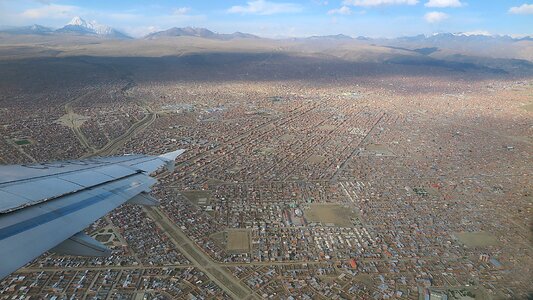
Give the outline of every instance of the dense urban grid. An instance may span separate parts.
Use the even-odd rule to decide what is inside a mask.
[[[104,155],[135,153],[159,154],[177,149],[188,149],[177,161],[174,173],[162,172],[154,193],[161,203],[158,207],[123,206],[86,229],[89,234],[110,247],[114,254],[105,258],[69,257],[48,253],[0,282],[0,299],[421,299],[446,295],[451,299],[523,299],[532,291],[533,244],[531,235],[533,200],[533,82],[529,79],[474,74],[438,68],[425,75],[425,67],[389,66],[387,71],[361,65],[361,76],[325,68],[310,71],[305,68],[282,71],[281,63],[272,75],[257,71],[248,78],[237,74],[225,81],[222,75],[200,70],[184,79],[186,71],[145,70],[132,73],[107,70],[77,81],[65,74],[60,89],[51,82],[37,83],[30,89],[5,80],[0,95],[0,164],[19,164]],[[320,72],[328,76],[312,78]]]

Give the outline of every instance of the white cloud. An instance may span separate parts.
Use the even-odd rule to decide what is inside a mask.
[[[331,15],[337,14],[344,15],[350,15],[353,13],[349,6],[343,6],[337,9],[332,9],[328,11],[328,14]]]
[[[365,7],[372,6],[393,5],[415,5],[420,1],[416,0],[344,0],[343,3],[344,5],[361,6],[367,6]]]
[[[445,20],[445,19],[449,18],[449,15],[446,14],[441,12],[433,11],[435,12],[430,12],[426,14],[425,13],[424,19],[429,23],[438,23]]]
[[[20,14],[21,17],[30,19],[34,19],[49,18],[56,19],[61,18],[61,19],[70,17],[76,14],[79,10],[79,8],[75,6],[66,5],[50,4],[51,5],[46,5],[36,8],[27,9]]]
[[[509,13],[516,14],[533,14],[533,4],[528,4],[526,3],[522,5],[517,7],[512,7],[509,9]]]
[[[38,2],[44,4],[51,4],[51,1],[49,0],[35,0],[33,1]]]
[[[460,7],[464,6],[464,3],[460,3],[462,2],[459,0],[430,0],[424,5],[427,7],[435,7],[439,8],[454,7]]]
[[[173,11],[174,14],[177,15],[184,15],[190,12],[191,10],[191,8],[187,7],[180,7],[182,8],[178,8]]]
[[[303,11],[300,5],[292,3],[284,3],[272,2],[264,0],[254,0],[249,2],[244,6],[233,6],[226,11],[230,13],[245,14],[270,15],[282,13],[291,13]]]

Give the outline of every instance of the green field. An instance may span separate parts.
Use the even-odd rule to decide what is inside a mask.
[[[30,141],[25,139],[20,139],[22,140],[16,140],[15,143],[16,144],[20,146],[32,144],[31,143]]]

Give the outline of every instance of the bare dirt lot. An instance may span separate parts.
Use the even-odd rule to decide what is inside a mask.
[[[307,162],[314,164],[318,164],[322,163],[325,159],[325,157],[320,155],[311,155],[307,160]]]
[[[208,204],[209,202],[210,197],[211,193],[208,191],[182,191],[181,194],[194,204],[197,205],[201,202],[206,202],[202,204]]]
[[[495,245],[499,242],[496,237],[487,232],[460,232],[454,234],[459,240],[462,243],[468,247],[485,247]]]
[[[533,112],[533,103],[528,104],[520,107],[523,109],[530,112]]]
[[[78,128],[82,126],[84,122],[86,122],[89,118],[89,117],[81,115],[74,113],[69,113],[62,116],[59,120],[58,118],[57,123],[68,127],[73,129],[74,128]]]
[[[350,209],[338,204],[312,204],[308,209],[304,210],[304,215],[307,221],[312,223],[313,222],[327,224],[332,224],[336,226],[343,227],[348,227],[352,226],[352,219],[357,217],[356,213],[355,213]]]
[[[232,229],[227,231],[227,238],[226,249],[229,251],[242,252],[250,250],[250,237],[251,235],[249,230],[245,229]]]
[[[370,144],[365,147],[365,149],[366,151],[371,152],[377,155],[394,155],[394,154],[386,145],[380,144]]]

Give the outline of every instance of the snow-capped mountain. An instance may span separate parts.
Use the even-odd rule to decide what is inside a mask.
[[[103,37],[114,38],[120,38],[122,39],[130,37],[109,26],[97,23],[96,21],[86,21],[80,17],[75,17],[63,27],[55,31],[58,33],[74,34],[83,35],[94,35]]]

